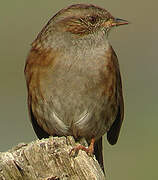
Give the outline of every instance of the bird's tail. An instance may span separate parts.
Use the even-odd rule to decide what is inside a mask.
[[[100,139],[95,142],[94,151],[94,153],[98,162],[99,162],[99,164],[103,171],[104,173],[104,169],[103,156],[103,149],[102,145],[103,147],[102,142],[102,136]]]

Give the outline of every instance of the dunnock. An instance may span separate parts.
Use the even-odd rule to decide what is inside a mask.
[[[82,149],[88,152],[93,152],[103,169],[102,142],[102,137],[107,131],[107,138],[110,144],[115,144],[118,138],[123,119],[124,109],[121,80],[117,56],[108,41],[108,35],[110,30],[116,26],[128,24],[125,20],[115,18],[108,12],[104,9],[94,5],[76,4],[60,11],[54,16],[50,20],[38,35],[34,42],[27,58],[25,69],[25,73],[28,91],[28,105],[33,127],[39,139],[47,137],[50,135],[55,136],[72,136],[76,139],[84,137],[90,145],[88,149],[82,146],[75,148]]]

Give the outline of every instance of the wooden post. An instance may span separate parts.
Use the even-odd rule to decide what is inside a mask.
[[[51,137],[47,139],[38,140],[27,144],[22,143],[18,145],[9,151],[0,153],[0,180],[105,180],[105,177],[95,157],[91,157],[87,155],[84,151],[79,151],[78,155],[74,157],[70,156],[69,153],[73,147],[77,145],[74,140],[70,135],[69,137]]]

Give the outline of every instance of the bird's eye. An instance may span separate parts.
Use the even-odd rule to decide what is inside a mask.
[[[89,20],[91,24],[95,24],[96,22],[96,17],[92,16],[91,17],[90,15]]]
[[[88,21],[92,24],[93,24],[97,23],[98,19],[98,16],[88,16]]]

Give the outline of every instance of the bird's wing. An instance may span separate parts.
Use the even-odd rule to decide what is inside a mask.
[[[34,115],[32,111],[32,107],[30,101],[30,99],[28,99],[28,105],[29,113],[32,125],[34,130],[36,134],[39,139],[46,138],[48,138],[50,136],[47,132],[43,130],[44,129],[40,127],[37,120]]]
[[[28,92],[28,105],[29,113],[32,125],[33,125],[34,130],[37,135],[39,139],[49,137],[49,135],[40,125],[39,119],[36,118],[35,113],[33,110],[34,103],[35,99],[37,102],[37,90],[38,92],[38,96],[42,99],[42,95],[38,90],[39,88],[38,71],[40,66],[42,66],[43,69],[47,67],[53,60],[54,57],[52,55],[50,59],[49,56],[50,58],[49,54],[48,52],[41,53],[40,50],[33,47],[32,48],[28,56],[26,61],[25,70],[24,69],[27,84]],[[34,102],[33,100],[34,98]]]
[[[111,58],[113,59],[110,59],[116,63],[114,63],[116,66],[116,74],[117,78],[116,87],[116,91],[117,95],[116,93],[118,108],[118,110],[116,118],[107,134],[107,138],[109,143],[112,145],[116,144],[117,141],[119,136],[121,126],[123,121],[124,113],[124,105],[122,89],[122,84],[120,72],[119,67],[118,60],[116,55],[112,47],[111,48],[112,54]]]

